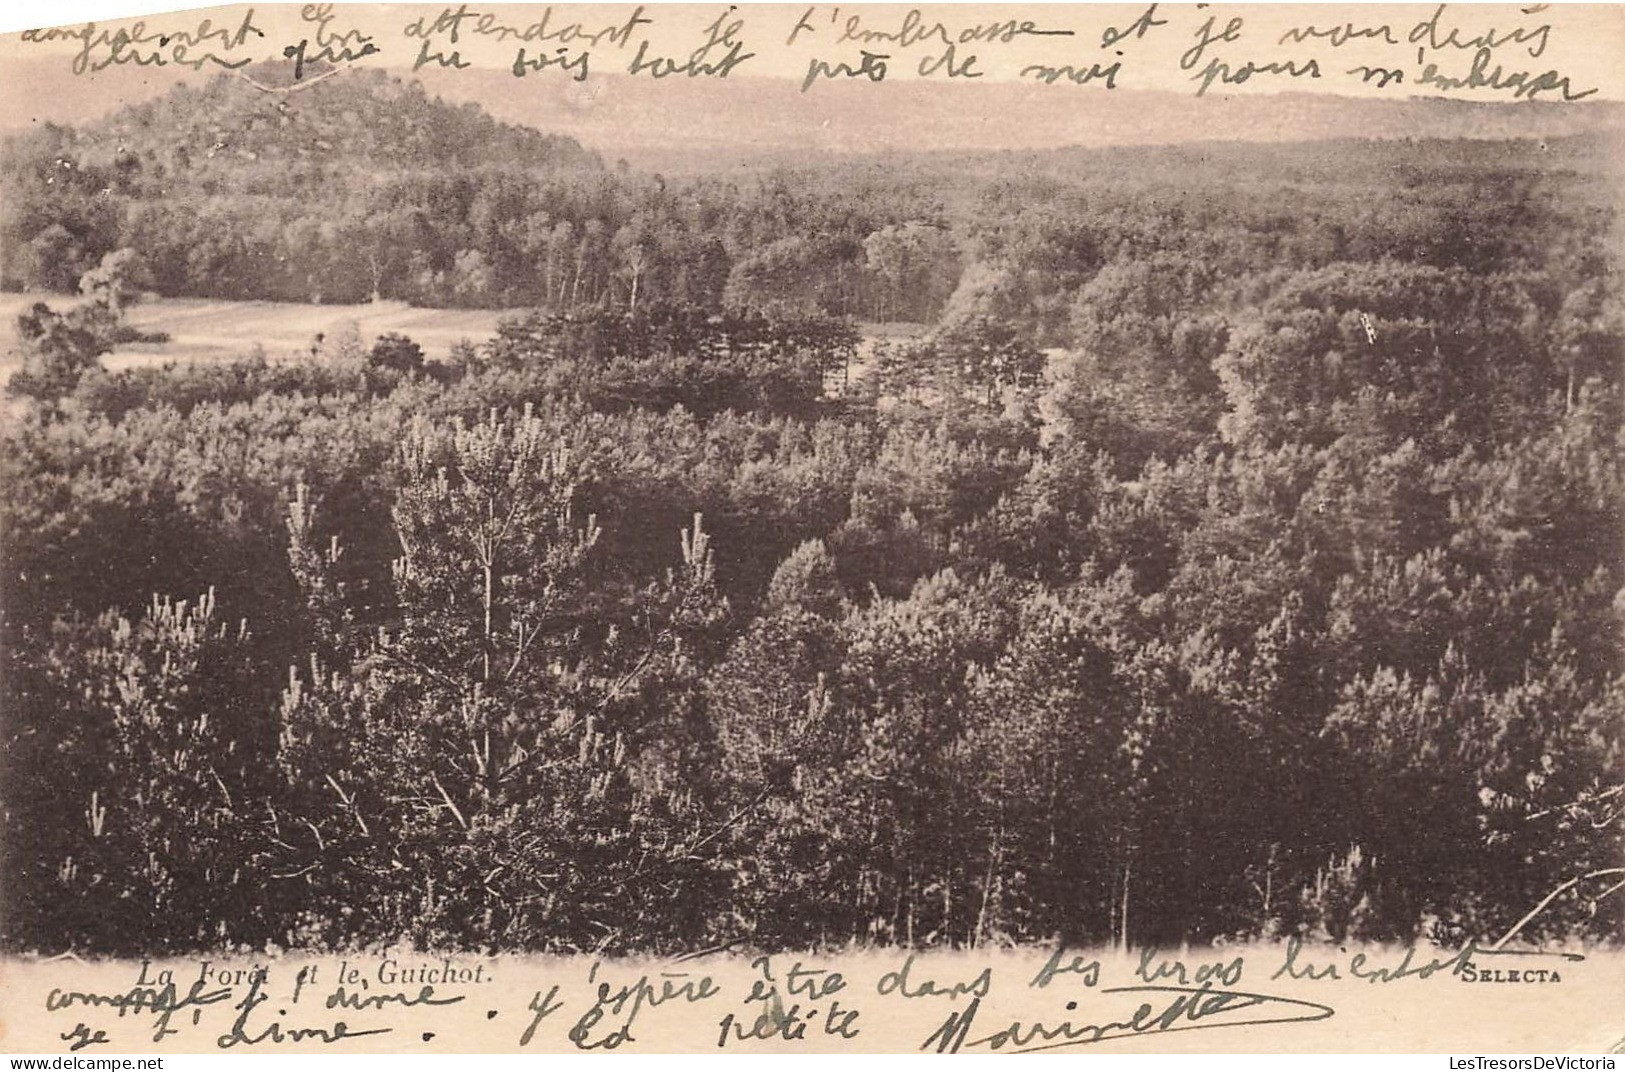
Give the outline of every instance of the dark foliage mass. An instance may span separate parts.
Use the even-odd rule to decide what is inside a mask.
[[[230,80],[128,111],[91,130],[44,130],[10,146],[4,169],[7,282],[62,289],[87,275],[83,305],[25,315],[3,465],[4,944],[14,949],[147,953],[226,946],[673,950],[735,940],[770,948],[877,943],[969,945],[1051,939],[1172,943],[1246,937],[1616,939],[1622,917],[1622,348],[1612,145],[1596,142],[1274,147],[1052,154],[1010,163],[906,158],[682,186],[604,168],[570,142],[506,128],[384,80],[328,79],[285,107]],[[169,294],[527,304],[493,339],[439,363],[403,336],[321,347],[310,358],[106,372],[132,286]],[[911,342],[864,340],[851,315],[931,321]]]

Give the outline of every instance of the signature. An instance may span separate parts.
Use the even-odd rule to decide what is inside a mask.
[[[990,1051],[1037,1052],[1149,1034],[1325,1020],[1336,1012],[1325,1004],[1257,993],[1213,989],[1209,982],[1196,987],[1140,986],[1103,989],[1100,994],[1140,995],[1144,1000],[1128,1018],[1083,1024],[1067,1018],[1056,1023],[1013,1021],[1008,1026],[987,1035],[971,1036],[982,998],[974,998],[964,1010],[952,1012],[919,1048],[948,1054],[980,1048]],[[1068,1001],[1066,1010],[1076,1010],[1077,1001]]]

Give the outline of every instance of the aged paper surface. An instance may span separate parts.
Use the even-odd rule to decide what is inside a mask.
[[[6,370],[28,504],[96,466],[162,487],[196,529],[162,527],[163,494],[88,493],[80,526],[17,509],[8,577],[7,784],[0,1048],[12,1053],[513,1052],[1614,1052],[1625,1043],[1621,933],[1618,491],[1619,294],[1615,211],[1625,114],[1625,8],[1617,5],[258,5],[112,18],[3,36]],[[855,336],[794,335],[839,353],[805,397],[760,372],[780,351],[752,350],[740,386],[695,364],[616,366],[633,385],[527,380],[560,324],[641,325],[660,302],[772,325],[851,323]],[[686,526],[656,568],[563,597],[549,570],[599,540],[573,489],[611,526]],[[552,474],[509,507],[538,559],[507,577],[492,565],[502,528],[457,528],[479,451]],[[274,675],[264,782],[209,753],[236,712],[207,661],[242,620],[237,676]],[[431,662],[460,641],[418,552],[439,524],[483,570],[467,689]],[[838,635],[844,657],[782,689],[772,673],[809,647],[744,649],[755,607]],[[791,490],[799,439],[862,458],[822,530],[819,476]],[[328,363],[337,377],[234,395],[224,380],[166,389],[156,377],[256,360],[242,381]],[[1445,413],[1427,407],[1518,359],[1474,333],[1549,348],[1550,361]],[[132,604],[115,574],[205,579],[205,602]],[[665,451],[736,467],[722,491],[662,490]],[[853,516],[923,471],[941,480],[859,536]],[[525,505],[568,482],[537,459],[567,440],[591,456],[554,509]],[[1016,610],[931,618],[972,577]],[[1303,506],[1271,522],[1256,490],[1297,465]],[[110,339],[57,387],[44,357],[102,330]],[[1077,529],[1047,537],[1057,506],[1085,477],[1101,482]],[[138,446],[172,434],[208,463],[173,475]],[[452,737],[399,746],[417,724],[359,711],[446,714]],[[492,421],[437,439],[411,422],[456,406]],[[1165,553],[1150,532],[1161,509],[1204,535]],[[120,514],[153,541],[103,548],[89,533]],[[168,431],[186,405],[256,432]],[[584,773],[503,799],[540,759]],[[535,306],[555,319],[489,348],[503,318]],[[1246,584],[1283,557],[1331,579]],[[632,692],[662,719],[601,732]],[[1195,493],[1194,474],[1250,457],[1259,467]],[[1348,520],[1314,556],[1297,548],[1325,512]],[[728,409],[764,414],[748,449],[730,438]],[[232,581],[261,560],[255,534],[268,532],[275,582]],[[649,454],[627,462],[589,444],[639,436]],[[1534,623],[1539,641],[1502,655],[1488,640]],[[1268,611],[1229,638],[1225,616],[1250,598]],[[747,584],[750,541],[785,542]],[[332,611],[368,577],[394,594]],[[578,630],[537,663],[554,613]],[[372,433],[338,431],[346,407],[371,407]],[[264,501],[210,474],[241,471],[263,482]],[[278,435],[323,460],[260,456]],[[1384,345],[1397,362],[1342,391]],[[1067,224],[1144,211],[1143,228]],[[1113,449],[1069,470],[1066,442]],[[17,794],[50,778],[63,787],[54,805]],[[1583,470],[1570,500],[1535,493]],[[1275,749],[1303,711],[1324,722]],[[745,515],[778,496],[777,530]],[[1348,822],[1344,841],[1316,840],[1319,822]],[[855,740],[819,736],[848,710]],[[927,353],[948,372],[910,380]],[[1172,353],[1184,372],[1140,375]]]

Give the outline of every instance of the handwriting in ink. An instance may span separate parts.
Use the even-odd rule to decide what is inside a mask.
[[[1098,959],[1092,959],[1086,962],[1082,956],[1074,956],[1064,963],[1062,958],[1066,955],[1065,945],[1057,947],[1040,970],[1028,984],[1029,988],[1040,989],[1046,988],[1057,976],[1071,974],[1080,976],[1084,985],[1091,988],[1098,985],[1101,973],[1101,966]]]
[[[1035,64],[1024,67],[1020,73],[1023,78],[1031,77],[1044,85],[1053,85],[1062,81],[1081,86],[1099,81],[1106,89],[1116,89],[1116,77],[1121,73],[1122,64],[1120,60],[1104,66],[1098,63],[1085,62],[1076,65],[1050,66]]]
[[[98,1029],[93,1032],[85,1023],[81,1022],[70,1031],[59,1035],[60,1040],[70,1043],[69,1052],[75,1052],[94,1044],[107,1044],[111,1041],[107,1038],[104,1030]]]
[[[642,41],[627,71],[633,75],[647,73],[655,79],[681,74],[691,78],[703,76],[725,78],[735,69],[753,57],[756,53],[744,52],[744,43],[740,37],[744,20],[729,18],[736,7],[731,6],[705,29],[706,40],[681,63],[666,57],[649,55],[649,41]]]
[[[1134,21],[1121,29],[1109,25],[1102,33],[1101,48],[1106,49],[1114,48],[1119,44],[1132,38],[1136,40],[1144,37],[1151,29],[1168,25],[1168,20],[1156,18],[1157,4],[1153,3]]]
[[[393,1029],[385,1028],[358,1031],[351,1030],[346,1021],[337,1021],[330,1027],[286,1027],[281,1020],[276,1020],[252,1033],[249,1026],[251,1017],[259,1006],[268,1002],[269,997],[261,993],[262,979],[254,978],[244,999],[235,1006],[239,1011],[229,1031],[217,1037],[216,1044],[219,1049],[229,1049],[239,1046],[250,1047],[266,1042],[279,1044],[314,1040],[328,1045],[350,1038],[388,1033]],[[279,1015],[286,1016],[286,1010],[279,1010]]]
[[[1388,983],[1411,977],[1425,979],[1443,971],[1457,976],[1472,957],[1481,953],[1476,944],[1470,942],[1462,950],[1445,957],[1432,957],[1416,964],[1416,947],[1407,947],[1399,964],[1391,966],[1373,964],[1366,953],[1356,953],[1346,962],[1316,963],[1303,956],[1304,942],[1297,936],[1287,941],[1282,963],[1269,977],[1271,981],[1283,978],[1317,981],[1361,978],[1372,983]]]
[[[411,996],[404,992],[364,995],[348,992],[341,983],[324,1001],[327,1009],[344,1008],[353,1010],[380,1009],[388,1005],[407,1007],[424,1005],[437,1006],[454,1004],[466,1000],[464,995],[442,998],[436,998],[434,985],[424,984],[416,996]]]
[[[827,969],[803,967],[802,962],[796,961],[787,976],[787,985],[792,995],[802,994],[813,1000],[819,1000],[845,989],[847,985],[840,972]]]
[[[1191,78],[1200,83],[1195,96],[1204,97],[1215,82],[1234,85],[1245,83],[1256,75],[1284,75],[1295,78],[1305,77],[1319,79],[1322,75],[1315,59],[1274,61],[1262,64],[1247,60],[1238,67],[1215,56],[1208,55],[1208,48],[1219,43],[1232,43],[1239,40],[1245,22],[1240,16],[1231,17],[1222,29],[1216,29],[1217,16],[1209,16],[1195,32],[1196,42],[1182,54],[1179,63],[1181,69],[1191,71],[1206,57],[1206,65]]]
[[[919,1048],[947,1054],[982,1048],[989,1051],[1030,1052],[1058,1049],[1147,1034],[1323,1020],[1336,1014],[1329,1005],[1270,995],[1213,989],[1208,982],[1199,987],[1138,986],[1104,990],[1099,993],[1144,996],[1145,1000],[1126,1019],[1079,1023],[1069,1018],[1053,1023],[1015,1020],[995,1033],[973,1037],[969,1034],[980,1011],[980,998],[973,999],[967,1007],[950,1014]],[[1078,1002],[1068,1001],[1066,1011],[1076,1011]]]
[[[686,972],[662,972],[654,979],[645,973],[629,984],[617,986],[609,982],[597,982],[597,975],[602,963],[595,962],[589,973],[589,981],[597,983],[595,1002],[567,1032],[567,1038],[580,1050],[612,1050],[634,1040],[632,1029],[642,1011],[670,1002],[696,1003],[716,997],[721,991],[709,975],[695,977]],[[594,1031],[605,1018],[617,1018],[620,1022],[605,1033],[595,1037]]]
[[[805,1009],[798,1003],[785,1008],[781,999],[775,994],[754,1020],[748,1024],[729,1012],[719,1023],[718,1048],[724,1048],[731,1042],[767,1041],[794,1042],[805,1041],[807,1029],[815,1024],[821,1026],[822,1034],[849,1039],[858,1037],[860,1030],[854,1025],[860,1014],[858,1010],[842,1008],[839,1000],[834,1000],[825,1008],[821,1020],[819,1008],[815,1006]]]
[[[380,52],[379,47],[366,35],[354,29],[336,33],[331,27],[334,16],[331,3],[306,6],[301,13],[304,21],[316,23],[314,40],[307,38],[283,49],[282,55],[294,61],[294,80],[302,80],[306,64],[326,63],[337,64],[361,59]]]
[[[465,3],[455,9],[445,8],[430,21],[421,17],[403,28],[403,35],[423,39],[446,35],[450,44],[458,45],[464,32],[501,41],[516,40],[529,44],[552,42],[579,47],[598,47],[607,43],[622,48],[628,43],[636,29],[654,22],[644,14],[646,8],[639,4],[625,21],[590,29],[581,21],[553,25],[554,8],[550,5],[544,9],[539,20],[521,27],[498,22],[499,14],[471,11]]]
[[[1227,987],[1234,987],[1240,982],[1244,969],[1244,957],[1236,956],[1227,961],[1216,961],[1199,964],[1190,969],[1181,959],[1167,960],[1160,957],[1155,946],[1141,949],[1139,962],[1134,973],[1137,978],[1148,984],[1166,980],[1181,986],[1198,985],[1216,980]]]
[[[953,30],[940,21],[928,24],[919,8],[912,8],[906,14],[896,30],[871,29],[863,23],[863,15],[848,15],[835,43],[890,44],[900,48],[908,48],[921,43],[931,43],[946,46],[986,43],[1008,44],[1019,38],[1030,36],[1074,36],[1075,30],[1043,28],[1031,20],[1002,20],[969,26]]]
[[[527,57],[526,49],[520,47],[511,68],[514,77],[522,77],[554,67],[573,72],[571,77],[574,81],[585,82],[589,76],[590,52],[583,51],[573,56],[568,47],[557,47],[553,56],[538,54],[533,57]]]
[[[956,46],[950,44],[941,55],[928,55],[920,60],[917,71],[921,77],[931,77],[941,73],[950,78],[981,78],[984,73],[974,69],[979,57],[974,54],[968,54],[961,61],[956,52]]]
[[[912,953],[904,962],[901,968],[886,973],[877,981],[877,992],[883,995],[896,993],[906,998],[943,997],[956,1000],[962,996],[987,997],[991,991],[992,967],[986,967],[971,980],[941,984],[930,978],[911,978],[916,958]]]
[[[120,1016],[155,1015],[153,1042],[160,1042],[166,1037],[179,1034],[179,1030],[169,1026],[176,1013],[187,1008],[200,1009],[205,1006],[229,1000],[232,992],[228,987],[209,991],[201,978],[192,983],[186,995],[180,997],[173,981],[165,981],[162,986],[136,986],[122,993],[110,994],[53,989],[47,996],[45,1004],[46,1011],[53,1012],[77,1006],[115,1008]]]
[[[249,8],[235,30],[215,24],[209,17],[200,21],[195,30],[149,30],[145,21],[114,29],[100,28],[93,21],[76,28],[30,29],[21,34],[21,41],[37,43],[77,39],[81,46],[70,67],[75,75],[82,75],[125,64],[147,67],[179,66],[199,70],[210,64],[227,69],[242,68],[252,61],[250,57],[229,61],[220,54],[241,48],[250,36],[265,37],[264,32],[253,24],[254,8]],[[206,51],[197,51],[206,45],[212,46]]]
[[[472,65],[462,58],[460,50],[454,50],[448,53],[438,49],[431,50],[430,41],[426,39],[422,43],[412,69],[415,72],[432,63],[439,68],[466,69]]]
[[[1403,70],[1398,68],[1389,68],[1371,65],[1359,65],[1349,69],[1345,73],[1352,76],[1359,76],[1363,84],[1370,84],[1375,82],[1377,89],[1385,88],[1391,83],[1404,84],[1405,79]]]
[[[1525,44],[1530,58],[1538,58],[1545,53],[1553,26],[1549,22],[1533,27],[1517,27],[1511,30],[1499,32],[1492,28],[1478,34],[1462,38],[1457,27],[1441,31],[1440,22],[1448,6],[1440,3],[1430,18],[1417,23],[1407,35],[1408,43],[1436,51],[1453,48],[1464,51],[1475,51],[1481,48],[1495,49],[1511,44]],[[1529,9],[1523,13],[1528,14],[1540,9]]]
[[[1311,59],[1302,61],[1294,60],[1277,61],[1261,64],[1248,61],[1235,68],[1228,63],[1215,58],[1210,58],[1205,68],[1191,79],[1200,81],[1196,96],[1203,97],[1216,81],[1226,84],[1243,84],[1256,75],[1284,75],[1290,77],[1319,79],[1321,75],[1317,60]]]
[[[1210,46],[1217,43],[1232,43],[1238,40],[1244,24],[1243,19],[1238,16],[1230,18],[1222,30],[1215,30],[1216,16],[1209,16],[1207,20],[1194,32],[1197,42],[1182,54],[1179,63],[1181,70],[1193,70],[1200,61]]]
[[[855,79],[864,78],[876,83],[884,81],[888,70],[887,61],[891,58],[889,54],[879,54],[861,50],[861,62],[855,67],[844,61],[831,64],[816,58],[811,61],[801,88],[804,93],[821,77],[833,80],[839,78]]]
[[[1510,90],[1514,99],[1533,100],[1542,92],[1557,92],[1566,101],[1577,101],[1598,93],[1597,88],[1575,91],[1568,76],[1555,69],[1549,69],[1538,74],[1527,71],[1508,72],[1498,63],[1490,70],[1495,57],[1489,47],[1478,48],[1467,74],[1458,77],[1443,74],[1434,62],[1427,64],[1416,84],[1435,86],[1443,90],[1471,89]]]
[[[534,1014],[532,1020],[520,1037],[519,1044],[522,1048],[529,1044],[542,1021],[562,1007],[563,1002],[558,999],[559,986],[555,984],[544,997],[540,990],[536,991],[528,1006],[528,1010]]]
[[[1400,43],[1389,25],[1383,24],[1372,27],[1358,27],[1350,21],[1323,27],[1313,24],[1287,29],[1276,42],[1281,45],[1289,43],[1300,44],[1310,40],[1323,42],[1334,48],[1341,47],[1350,40],[1375,39],[1394,46]]]

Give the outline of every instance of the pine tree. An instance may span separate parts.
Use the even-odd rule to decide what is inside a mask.
[[[671,922],[639,911],[644,902],[667,897],[698,867],[683,847],[698,824],[668,767],[644,759],[681,735],[667,715],[698,682],[690,661],[721,615],[708,539],[699,520],[684,535],[684,567],[623,606],[594,584],[595,518],[576,521],[578,469],[544,422],[529,411],[513,419],[418,424],[401,446],[394,524],[403,551],[393,568],[396,621],[360,646],[347,668],[329,669],[317,655],[306,673],[295,671],[284,699],[282,766],[294,808],[285,821],[316,902],[361,904],[351,935],[459,945],[497,941],[515,948],[594,949],[634,939],[636,921]],[[319,618],[335,590],[322,572],[339,554],[312,555],[310,501],[299,495],[290,524],[295,569]]]

